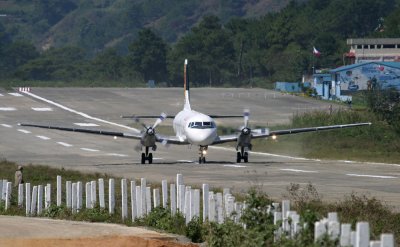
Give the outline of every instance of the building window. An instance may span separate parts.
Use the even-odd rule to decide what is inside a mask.
[[[357,45],[357,49],[362,49],[362,45]]]
[[[370,44],[369,49],[375,49],[375,45],[371,45]]]
[[[382,45],[378,44],[377,47],[377,49],[381,49],[382,47]]]
[[[368,49],[368,45],[364,45],[363,47],[364,49]]]
[[[383,45],[384,50],[385,48],[388,49],[392,49],[396,48],[396,45],[392,44],[386,44],[388,45]]]

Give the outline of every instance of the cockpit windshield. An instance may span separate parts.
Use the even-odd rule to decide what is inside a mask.
[[[213,122],[190,122],[188,126],[190,128],[200,129],[204,129],[215,128],[215,123]]]

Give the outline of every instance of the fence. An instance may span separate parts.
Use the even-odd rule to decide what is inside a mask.
[[[161,188],[154,188],[151,194],[151,187],[147,186],[146,178],[140,178],[140,185],[136,185],[136,180],[131,180],[128,186],[128,179],[121,179],[121,214],[122,220],[127,220],[130,214],[132,222],[150,213],[154,208],[159,207],[169,208],[172,214],[181,213],[188,224],[195,217],[212,222],[223,223],[226,219],[230,219],[239,224],[242,213],[246,208],[246,203],[237,201],[228,188],[224,188],[222,193],[210,191],[208,184],[203,184],[201,190],[185,185],[182,174],[177,174],[175,184],[171,183],[169,187],[166,179],[161,181]],[[379,241],[370,241],[369,226],[368,222],[357,222],[356,231],[351,231],[351,225],[339,223],[337,212],[331,212],[327,217],[315,223],[315,230],[314,235],[315,241],[327,235],[332,239],[339,239],[340,246],[373,247],[394,247],[394,234],[382,234]],[[77,213],[84,207],[89,210],[97,205],[101,208],[106,209],[104,180],[101,178],[96,181],[85,182],[85,188],[82,182],[65,181],[65,205],[73,213]],[[18,185],[18,193],[17,202],[19,207],[23,207],[25,202],[25,208],[26,216],[42,215],[52,204],[50,184],[33,186],[29,183]],[[284,199],[281,204],[273,203],[267,210],[274,218],[274,223],[278,228],[275,232],[275,238],[279,239],[283,235],[293,237],[300,232],[305,226],[300,224],[300,217],[298,213],[290,210],[290,201]],[[9,210],[11,203],[12,183],[5,180],[0,180],[1,201],[5,203],[5,210]],[[108,214],[115,214],[115,180],[111,177],[108,181]],[[56,206],[62,206],[62,177],[57,175]],[[128,213],[128,203],[131,207]],[[130,193],[130,204],[128,199]]]

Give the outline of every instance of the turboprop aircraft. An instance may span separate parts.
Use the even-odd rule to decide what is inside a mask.
[[[240,127],[238,134],[224,135],[219,136],[217,133],[217,126],[212,118],[235,117],[239,116],[225,116],[219,115],[213,116],[207,115],[191,109],[190,101],[188,71],[188,63],[185,59],[184,68],[184,109],[173,117],[173,128],[176,136],[168,136],[156,133],[156,127],[168,117],[164,112],[158,117],[153,126],[148,126],[142,123],[144,130],[139,133],[129,133],[77,128],[73,128],[31,124],[20,124],[18,125],[25,126],[53,129],[103,135],[135,139],[140,140],[140,145],[139,149],[145,148],[145,152],[141,153],[141,163],[144,164],[147,160],[150,165],[153,160],[153,156],[150,150],[156,151],[158,142],[164,145],[174,144],[179,145],[186,145],[191,144],[199,147],[199,163],[206,163],[206,157],[208,146],[229,142],[236,142],[236,162],[239,163],[243,160],[247,164],[249,156],[249,152],[252,148],[251,140],[257,138],[265,138],[270,137],[274,139],[280,135],[294,134],[298,133],[345,128],[368,125],[372,123],[357,123],[338,125],[323,126],[270,131],[266,128],[251,129],[249,126],[249,110],[245,110],[243,115],[244,125]],[[139,116],[123,116],[123,118],[134,118],[139,122]],[[141,117],[153,118],[155,116],[140,116]]]

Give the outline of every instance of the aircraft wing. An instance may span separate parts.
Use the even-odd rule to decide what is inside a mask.
[[[189,144],[187,141],[183,141],[181,140],[176,136],[167,136],[159,134],[156,134],[157,141],[162,143],[165,142],[168,144],[184,145]]]
[[[120,117],[122,118],[126,118],[137,119],[143,118],[147,119],[158,118],[161,116],[157,115],[124,115]],[[244,116],[240,115],[207,115],[210,116],[212,118],[241,118]],[[173,115],[171,116],[166,116],[165,118],[173,119],[176,117]]]
[[[43,125],[31,124],[19,123],[18,125],[22,126],[33,127],[49,129],[52,129],[64,131],[77,132],[84,133],[101,135],[114,136],[125,138],[136,139],[141,139],[141,134],[139,133],[129,133],[119,132],[100,130],[87,129],[77,128],[63,127],[55,126]]]
[[[270,131],[267,129],[252,129],[252,138],[266,138],[266,137],[282,135],[293,134],[308,132],[321,131],[326,130],[346,128],[361,126],[370,125],[372,124],[368,122],[369,123],[359,123],[349,124],[337,125],[321,126],[315,127],[299,128],[280,130],[276,130]],[[211,144],[218,144],[237,141],[238,139],[239,134],[233,134],[231,135],[226,135],[218,136],[217,139]]]

